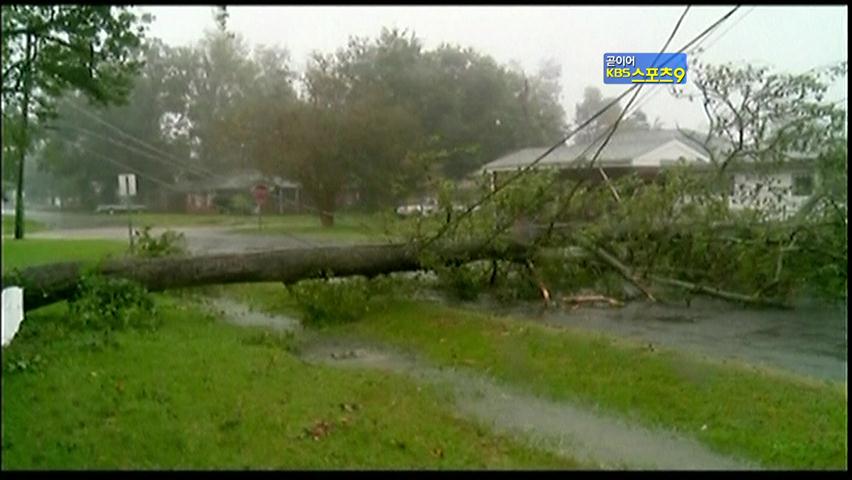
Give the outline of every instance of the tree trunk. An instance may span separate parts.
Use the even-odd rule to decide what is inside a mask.
[[[266,252],[146,259],[119,259],[104,262],[87,273],[79,262],[67,262],[32,267],[3,276],[3,286],[19,286],[24,288],[24,307],[29,310],[70,298],[82,274],[91,273],[137,281],[151,291],[216,284],[278,281],[286,283],[329,275],[340,276],[362,275],[367,276],[425,269],[416,247],[404,244],[328,247],[306,249],[291,249]],[[499,250],[474,244],[466,244],[446,248],[440,253],[447,263],[461,263],[484,259],[497,258],[523,263],[530,255],[527,247],[514,245],[507,249]]]
[[[334,227],[334,213],[337,202],[337,191],[329,191],[329,189],[324,189],[319,192],[319,201],[317,206],[319,207],[319,215],[322,227],[329,228]]]
[[[25,58],[25,66],[23,88],[22,121],[21,128],[18,134],[18,152],[19,154],[18,163],[15,216],[14,239],[23,239],[24,235],[24,202],[23,198],[24,178],[24,169],[26,154],[29,145],[28,126],[30,97],[32,85],[31,81],[32,59],[32,35],[28,33],[26,37]]]

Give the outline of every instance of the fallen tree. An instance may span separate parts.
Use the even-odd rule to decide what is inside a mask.
[[[135,258],[106,260],[93,267],[86,267],[78,262],[66,262],[36,266],[14,271],[3,276],[3,286],[21,286],[24,290],[24,306],[26,311],[70,298],[84,275],[99,275],[136,281],[150,291],[218,284],[279,281],[287,284],[310,278],[362,275],[368,277],[395,272],[414,271],[429,268],[424,263],[416,245],[400,244],[347,247],[327,247],[307,249],[289,249],[265,252],[209,255],[185,257],[167,257],[147,259]],[[443,247],[440,254],[441,261],[451,264],[487,259],[497,259],[524,263],[531,256],[529,247],[517,244],[499,248],[481,246],[474,243]]]

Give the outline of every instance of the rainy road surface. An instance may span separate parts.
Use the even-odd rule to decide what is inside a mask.
[[[785,371],[814,378],[844,382],[847,375],[847,306],[832,306],[813,304],[803,304],[792,310],[743,308],[726,302],[697,297],[689,306],[652,304],[644,302],[631,302],[620,308],[603,307],[557,308],[542,310],[540,303],[503,308],[493,305],[475,304],[478,310],[486,309],[494,313],[511,315],[550,325],[585,329],[686,351],[716,359],[739,361]]]

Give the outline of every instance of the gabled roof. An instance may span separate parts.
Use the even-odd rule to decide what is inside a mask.
[[[654,157],[652,163],[656,165],[664,164],[677,160],[680,155],[690,160],[707,161],[706,151],[701,144],[689,138],[678,130],[617,130],[601,153],[596,162],[597,166],[607,167],[636,165],[635,161],[650,153]],[[542,168],[570,168],[586,162],[591,159],[604,139],[590,144],[589,142],[560,146],[537,164]],[[530,164],[547,150],[545,146],[518,150],[489,163],[482,167],[477,173],[504,170],[515,170]],[[702,135],[697,132],[688,132],[690,136],[703,141]]]

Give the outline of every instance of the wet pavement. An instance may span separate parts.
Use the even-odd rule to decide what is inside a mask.
[[[493,313],[511,315],[552,326],[582,328],[681,350],[716,359],[740,361],[820,379],[846,382],[847,372],[847,306],[832,306],[815,304],[803,304],[792,310],[743,308],[726,302],[703,298],[695,298],[690,305],[665,305],[642,302],[630,302],[621,308],[605,307],[552,308],[544,310],[539,303],[502,307],[485,302],[465,305],[469,308],[485,309]]]
[[[276,249],[303,248],[314,248],[337,245],[348,245],[355,243],[336,240],[322,240],[312,239],[308,240],[297,236],[277,235],[264,235],[244,234],[233,232],[233,227],[169,227],[167,228],[152,228],[150,234],[156,236],[162,234],[166,229],[184,234],[187,250],[192,254],[211,254],[252,252]],[[62,229],[36,232],[29,234],[27,238],[60,239],[108,239],[128,241],[128,230],[126,225],[122,227],[105,227]]]

